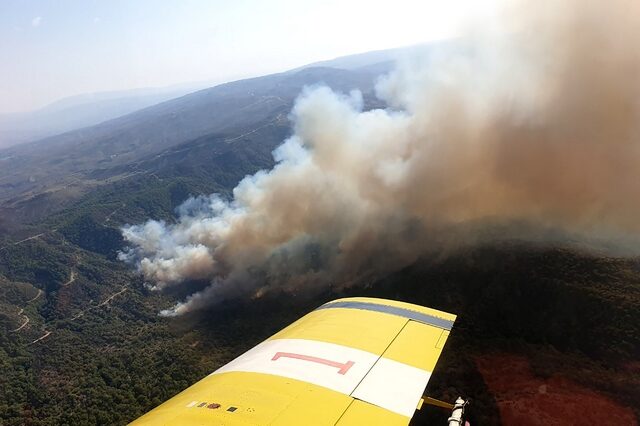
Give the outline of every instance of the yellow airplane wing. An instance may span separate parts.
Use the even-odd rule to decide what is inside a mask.
[[[189,425],[407,425],[421,401],[422,396],[455,319],[455,315],[407,303],[375,298],[348,298],[328,302],[133,422],[134,426]]]

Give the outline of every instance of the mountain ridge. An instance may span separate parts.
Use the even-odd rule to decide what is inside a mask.
[[[83,193],[108,179],[120,179],[138,171],[134,166],[144,159],[181,144],[208,135],[226,135],[227,139],[238,138],[262,126],[272,124],[287,125],[287,115],[303,87],[316,84],[326,84],[336,90],[346,92],[358,87],[368,99],[373,98],[373,88],[378,74],[367,70],[353,71],[313,66],[294,73],[283,73],[223,84],[170,100],[94,126],[73,131],[57,136],[0,151],[0,207],[15,208],[25,202],[29,205],[21,209],[39,209],[32,201],[47,197],[61,196],[74,198],[74,193]],[[125,174],[115,173],[126,169]]]

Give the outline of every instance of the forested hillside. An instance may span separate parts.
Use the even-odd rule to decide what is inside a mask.
[[[364,91],[365,109],[381,105],[372,95],[375,72],[315,68],[215,87],[97,126],[10,151],[0,151],[0,200],[0,367],[0,423],[4,425],[67,425],[126,424],[317,306],[333,298],[356,295],[392,298],[457,313],[458,319],[427,391],[433,397],[452,401],[457,395],[471,396],[478,425],[498,424],[519,398],[526,401],[531,416],[545,417],[549,405],[568,404],[580,408],[601,404],[626,419],[640,415],[640,262],[636,259],[570,243],[535,243],[497,238],[483,244],[419,259],[415,264],[375,282],[343,290],[328,290],[314,298],[292,295],[231,303],[177,318],[163,318],[157,314],[185,296],[178,290],[166,293],[151,292],[132,266],[116,260],[118,251],[124,248],[120,227],[148,219],[175,220],[175,209],[189,196],[216,192],[227,198],[242,177],[273,165],[272,150],[291,133],[287,115],[297,94],[304,85],[325,82],[342,91],[358,86]],[[413,423],[443,422],[448,414],[427,408]],[[514,375],[515,389],[493,380],[502,370]],[[516,373],[521,365],[530,375]]]

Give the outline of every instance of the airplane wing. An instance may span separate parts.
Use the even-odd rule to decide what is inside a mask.
[[[375,298],[347,298],[333,301],[323,305],[133,422],[134,426],[186,425],[407,425],[422,400],[423,394],[455,319],[455,315],[407,303]]]

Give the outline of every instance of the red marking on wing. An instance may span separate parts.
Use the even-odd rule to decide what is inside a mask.
[[[321,358],[307,355],[293,353],[283,352],[276,352],[271,361],[275,361],[282,357],[291,358],[303,360],[317,363],[334,367],[339,369],[338,374],[344,375],[356,363],[353,361],[347,361],[346,363],[342,363]]]

